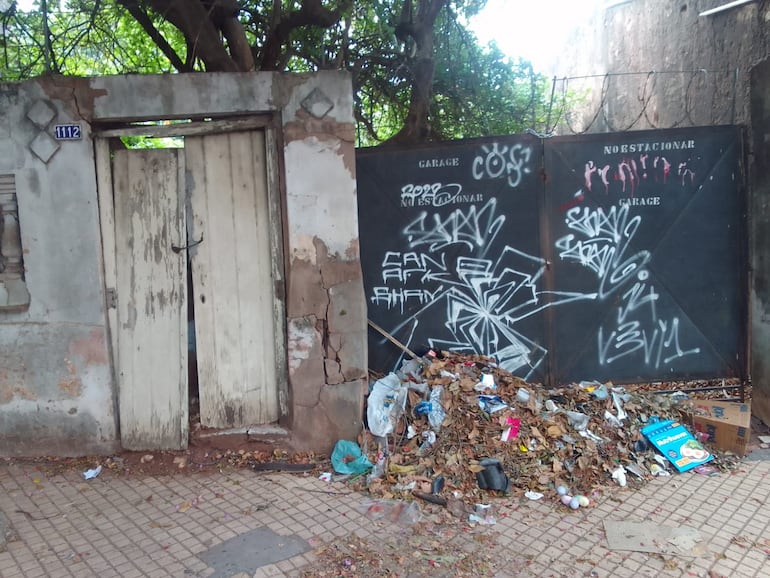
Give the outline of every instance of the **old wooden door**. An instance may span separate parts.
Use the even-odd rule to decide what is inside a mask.
[[[118,392],[121,442],[124,449],[179,449],[187,446],[188,430],[186,285],[186,254],[177,247],[185,244],[185,219],[183,186],[184,156],[179,148],[154,150],[122,150],[113,152],[111,172],[114,214],[114,263],[105,253],[105,267],[108,279],[112,267],[116,291],[116,312],[111,314],[111,327]],[[104,230],[109,236],[110,200],[100,185],[100,200]],[[100,180],[104,180],[104,164],[109,157],[101,146],[98,150]]]
[[[271,164],[264,129],[185,138],[187,189],[192,208],[192,221],[189,228],[189,243],[201,242],[190,250],[193,283],[201,424],[206,427],[229,428],[274,422],[279,418],[279,392],[285,379],[285,349],[283,301],[275,291],[281,280],[281,261],[275,236],[277,228],[276,210],[269,193]]]

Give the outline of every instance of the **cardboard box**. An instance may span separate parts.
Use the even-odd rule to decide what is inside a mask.
[[[691,405],[692,425],[695,430],[703,435],[702,439],[713,443],[719,450],[730,451],[742,457],[746,454],[751,433],[751,415],[750,404],[719,400],[692,400]]]
[[[642,433],[675,467],[679,472],[683,472],[713,460],[713,456],[703,447],[681,423],[669,420],[653,423],[641,429]]]

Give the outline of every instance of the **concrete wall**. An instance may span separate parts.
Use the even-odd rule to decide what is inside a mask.
[[[709,16],[698,16],[701,12],[725,4],[727,0],[633,0],[615,3],[600,2],[576,24],[574,31],[565,39],[549,39],[563,46],[550,72],[559,77],[570,77],[566,84],[571,92],[578,96],[578,104],[569,108],[568,121],[561,124],[560,135],[574,131],[603,132],[684,126],[747,123],[749,118],[749,73],[752,67],[768,55],[768,23],[770,12],[767,2],[751,3]],[[573,78],[587,75],[597,75],[593,78]],[[559,80],[557,90],[563,87]]]
[[[101,249],[92,147],[89,138],[59,144],[50,137],[52,125],[73,120],[68,103],[50,97],[42,84],[0,85],[0,173],[15,175],[26,284],[31,297],[29,308],[23,312],[0,312],[0,454],[13,455],[109,452],[116,448],[116,426],[115,397],[109,360],[101,267]],[[58,145],[53,157],[46,157]]]
[[[749,204],[751,226],[752,270],[752,281],[750,289],[751,323],[751,373],[753,389],[752,410],[766,424],[770,424],[770,60],[766,60],[752,69],[751,77],[751,103],[753,162],[750,175],[751,194]]]
[[[770,286],[770,195],[767,175],[770,168],[770,151],[767,144],[770,131],[770,33],[770,3],[765,0],[741,5],[713,15],[699,16],[702,12],[727,4],[727,0],[682,0],[675,2],[656,0],[631,0],[606,8],[598,6],[581,22],[576,22],[574,31],[566,41],[552,72],[559,77],[597,76],[593,78],[574,78],[566,82],[570,89],[584,97],[561,124],[559,133],[578,131],[599,132],[716,124],[745,124],[748,130],[749,218],[751,261],[750,304],[750,371],[753,387],[753,412],[766,423],[770,423]]]
[[[359,257],[354,152],[354,125],[350,77],[343,72],[327,72],[315,75],[291,75],[272,73],[100,77],[95,79],[45,78],[18,85],[0,85],[0,172],[16,174],[27,283],[32,302],[27,313],[0,313],[0,455],[109,453],[117,448],[116,397],[108,347],[92,133],[92,125],[117,121],[201,117],[222,117],[267,112],[280,114],[283,131],[282,166],[288,346],[289,398],[286,422],[298,447],[328,451],[339,437],[354,438],[360,430],[366,378],[366,311]],[[82,140],[57,143],[50,138],[53,123],[79,122],[86,132]],[[55,110],[55,116],[42,129],[24,116],[38,101]],[[45,145],[59,147],[46,163],[29,150],[29,143],[41,132]],[[46,157],[51,151],[43,145],[39,151]]]

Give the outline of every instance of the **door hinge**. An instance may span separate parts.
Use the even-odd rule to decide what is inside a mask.
[[[116,289],[112,288],[107,288],[106,293],[106,304],[107,308],[117,308],[117,293]]]

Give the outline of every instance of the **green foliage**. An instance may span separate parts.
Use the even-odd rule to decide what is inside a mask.
[[[434,98],[431,108],[431,119],[434,130],[442,140],[509,134],[544,126],[544,112],[547,107],[546,94],[551,84],[541,75],[536,74],[528,61],[506,57],[495,45],[481,48],[473,35],[458,24],[455,18],[445,17],[440,20],[436,41],[436,67],[434,79]]]
[[[119,138],[124,146],[129,149],[142,149],[175,148],[184,148],[184,139],[181,137],[157,137],[135,136],[124,136]]]
[[[544,131],[551,85],[525,61],[510,59],[494,46],[482,47],[463,23],[485,6],[487,0],[452,0],[440,13],[434,29],[434,76],[428,116],[431,139],[441,140],[514,133],[529,128]],[[404,19],[404,0],[356,0],[338,22],[330,27],[306,26],[294,29],[283,44],[280,69],[295,72],[309,72],[324,69],[346,69],[352,71],[359,146],[376,145],[399,132],[409,112],[414,88],[415,53],[413,42],[397,34],[397,25]],[[175,71],[169,59],[128,11],[115,0],[49,0],[44,14],[40,0],[30,12],[15,10],[0,15],[0,80],[14,81],[48,73],[88,76],[127,73],[167,73]],[[273,12],[273,0],[241,0],[239,18],[257,58],[276,22]],[[181,32],[155,12],[147,11],[152,23],[183,62],[187,59],[187,44]],[[281,0],[284,14],[300,8],[301,0]],[[341,6],[338,0],[325,0],[325,7]],[[421,0],[412,0],[414,15]],[[189,62],[193,69],[202,69],[201,63]]]
[[[60,2],[48,0],[48,13],[44,14],[39,1],[35,3],[35,9],[27,12],[18,9],[0,16],[1,35],[0,40],[0,80],[17,81],[49,73],[82,76],[134,73],[158,73],[173,72],[173,66],[137,23],[123,7],[111,0],[75,0]],[[158,16],[154,16],[154,23],[161,31],[169,43],[181,54],[185,53],[185,41],[177,29]],[[49,39],[46,43],[46,27]]]

